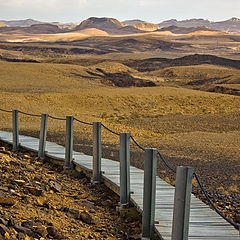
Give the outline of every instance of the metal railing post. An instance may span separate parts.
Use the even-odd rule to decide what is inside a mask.
[[[172,229],[172,240],[188,240],[189,222],[190,210],[191,192],[192,188],[193,168],[190,167],[180,166],[178,168],[177,166],[176,181],[175,191],[174,202],[173,220]]]
[[[39,146],[38,157],[44,158],[45,154],[46,139],[47,133],[47,126],[48,114],[41,114],[41,122],[40,129]]]
[[[12,131],[13,135],[13,149],[11,150],[15,151],[13,152],[18,151],[19,145],[19,134],[18,119],[18,110],[13,110],[12,113],[12,129],[13,133]]]
[[[143,207],[142,228],[142,239],[152,239],[154,235],[154,230],[155,212],[155,208],[156,186],[156,179],[157,157],[157,149],[145,149],[144,158],[144,182],[143,203]]]
[[[66,119],[66,134],[65,151],[65,159],[64,168],[67,169],[72,169],[73,151],[73,125],[74,117],[72,116],[67,116]]]
[[[129,205],[130,199],[130,134],[128,133],[121,133],[120,136],[120,207],[126,207]]]
[[[101,182],[101,161],[102,153],[101,134],[101,122],[94,122],[93,125],[93,172],[92,183],[96,184],[100,184]]]

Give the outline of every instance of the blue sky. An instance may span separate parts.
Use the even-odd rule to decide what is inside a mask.
[[[80,22],[85,19],[92,16],[103,17],[113,17],[120,20],[133,19],[140,19],[156,23],[173,18],[178,20],[194,18],[202,18],[216,21],[225,20],[234,17],[240,18],[240,0],[159,0],[0,0],[0,19],[10,20],[11,19],[20,19],[33,18],[38,20],[47,21],[74,22]]]

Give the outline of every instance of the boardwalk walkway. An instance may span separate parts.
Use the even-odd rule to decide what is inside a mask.
[[[190,226],[189,229],[189,240],[239,240],[239,232],[201,201],[193,195],[191,197]],[[171,234],[174,197],[174,187],[157,177],[156,182],[157,187],[156,198],[156,205],[155,220],[158,222],[155,226],[157,233],[165,240],[171,240]],[[131,178],[131,190],[135,193],[131,194],[131,201],[141,210],[143,206],[143,181],[144,171],[131,166],[130,168]],[[117,189],[119,188],[120,178],[119,162],[108,159],[102,158],[102,171],[104,171],[103,176],[104,180]],[[64,162],[65,154],[65,148],[52,142],[47,142],[46,145],[47,156]],[[92,156],[86,155],[82,153],[73,151],[74,163],[80,168],[92,172]],[[19,138],[21,147],[25,148],[32,151],[38,151],[39,139],[20,135]],[[12,133],[0,131],[0,140],[12,144]]]

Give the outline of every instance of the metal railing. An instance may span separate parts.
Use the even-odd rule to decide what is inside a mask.
[[[129,143],[130,139],[140,150],[144,151],[144,157],[145,161],[144,170],[143,219],[142,237],[147,239],[152,237],[153,231],[155,208],[156,180],[156,162],[157,156],[170,171],[176,174],[176,180],[173,223],[172,232],[172,239],[180,239],[173,236],[179,236],[180,231],[183,237],[182,239],[187,239],[190,207],[190,199],[192,184],[192,179],[194,176],[209,205],[216,211],[216,213],[230,224],[237,229],[239,229],[239,225],[222,214],[216,207],[212,201],[201,183],[197,174],[189,167],[177,167],[176,171],[172,166],[171,167],[161,153],[156,149],[146,149],[139,144],[131,134],[127,133],[118,133],[112,130],[100,122],[91,123],[80,120],[72,116],[68,116],[65,118],[61,118],[46,114],[32,114],[17,110],[7,110],[0,108],[0,111],[8,113],[12,113],[13,135],[13,150],[17,151],[19,147],[18,112],[19,113],[29,116],[41,118],[40,136],[38,156],[40,157],[44,157],[46,141],[47,127],[47,117],[56,120],[66,121],[66,125],[65,162],[64,167],[67,169],[72,169],[73,165],[73,159],[72,155],[73,149],[73,122],[75,121],[82,124],[93,126],[93,177],[92,181],[95,185],[101,183],[101,160],[102,154],[101,131],[102,127],[112,134],[120,137],[120,206],[125,207],[129,205],[130,197],[130,173],[129,169],[130,165],[130,148]],[[182,207],[185,211],[181,212]]]

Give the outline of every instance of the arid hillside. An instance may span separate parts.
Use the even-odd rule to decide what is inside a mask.
[[[63,171],[62,167],[47,162],[37,158],[34,154],[26,152],[12,153],[9,146],[6,149],[0,142],[0,161],[1,165],[0,170],[1,177],[0,190],[0,239],[22,239],[28,240],[39,239],[70,239],[74,240],[79,239],[140,239],[141,225],[141,218],[137,211],[132,210],[135,214],[131,217],[121,218],[116,211],[116,207],[120,198],[105,186],[93,186],[88,177],[81,172],[73,172],[69,174]]]

